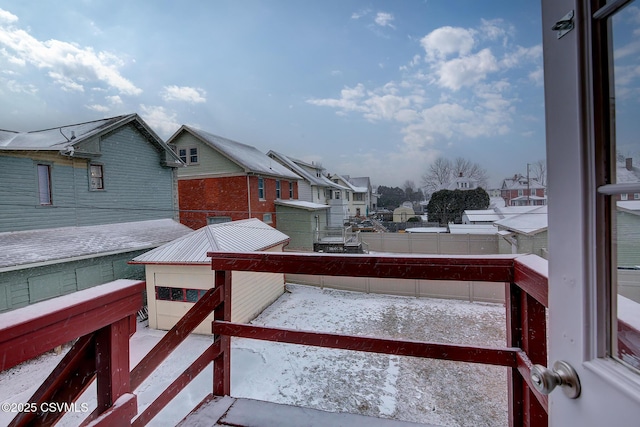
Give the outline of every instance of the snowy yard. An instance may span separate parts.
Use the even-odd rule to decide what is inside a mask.
[[[232,395],[337,412],[346,412],[447,426],[508,426],[507,369],[500,367],[335,350],[234,338],[232,342]],[[255,324],[306,330],[498,347],[505,347],[505,310],[503,305],[375,295],[323,289],[288,284],[289,291],[254,320]],[[136,392],[140,412],[212,342],[211,336],[191,335]],[[0,374],[0,402],[25,402],[62,355],[49,354]],[[212,370],[210,366],[159,415],[150,425],[174,425],[212,389]],[[165,333],[148,329],[141,324],[131,341],[131,362],[133,367]],[[77,425],[85,414],[69,413],[63,420],[63,425]],[[95,406],[94,391],[90,388],[80,400]],[[0,412],[0,425],[5,425],[12,417]]]

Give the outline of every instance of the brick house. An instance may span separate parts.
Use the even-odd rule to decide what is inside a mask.
[[[513,178],[508,178],[504,179],[501,188],[501,196],[505,201],[506,206],[541,206],[546,205],[547,201],[546,194],[546,187],[539,182],[536,178],[527,177],[520,174],[515,174]]]
[[[276,228],[275,200],[295,200],[298,196],[297,183],[300,177],[252,146],[247,145],[183,125],[167,142],[187,166],[178,170],[178,183],[180,222],[194,230],[210,224],[250,218],[256,218]]]

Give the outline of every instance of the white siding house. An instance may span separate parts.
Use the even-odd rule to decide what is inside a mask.
[[[132,259],[131,264],[145,264],[149,320],[149,326],[156,329],[169,330],[214,283],[214,276],[207,253],[211,251],[282,251],[284,246],[290,241],[288,236],[257,219],[248,219],[218,224],[209,225],[137,257]],[[232,272],[232,305],[231,322],[248,322],[278,298],[284,291],[284,275],[272,273],[242,272]],[[212,314],[195,329],[196,333],[211,334]]]

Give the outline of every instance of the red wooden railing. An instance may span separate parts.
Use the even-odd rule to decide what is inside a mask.
[[[547,289],[546,264],[534,256],[388,256],[281,253],[217,253],[210,253],[215,284],[163,338],[127,376],[121,373],[128,372],[130,320],[139,308],[143,282],[124,289],[118,294],[93,294],[77,308],[77,318],[71,332],[60,335],[54,334],[55,322],[73,319],[68,307],[50,316],[52,326],[43,326],[42,318],[34,319],[32,324],[0,325],[0,358],[10,361],[0,366],[1,371],[81,335],[81,337],[31,400],[39,402],[52,401],[73,402],[96,376],[98,380],[98,408],[85,422],[100,425],[145,425],[212,361],[214,366],[213,394],[207,397],[230,395],[230,338],[234,336],[296,344],[504,366],[509,367],[510,426],[547,426],[547,399],[532,388],[529,374],[533,364],[546,364],[546,323]],[[505,347],[496,348],[342,335],[231,323],[231,271],[250,271],[345,276],[495,282],[506,283],[507,341]],[[215,319],[212,326],[215,340],[188,368],[141,413],[137,414],[134,391],[160,364],[213,310]],[[53,421],[48,414],[20,414],[11,425],[48,424]],[[8,358],[18,348],[26,348],[21,357]],[[42,326],[42,332],[33,331],[34,325]],[[47,337],[40,346],[37,337]]]

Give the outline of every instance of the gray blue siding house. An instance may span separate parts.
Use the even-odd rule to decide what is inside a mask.
[[[144,252],[186,234],[191,231],[177,222],[177,191],[176,168],[183,165],[178,156],[135,113],[84,123],[31,132],[0,131],[0,272],[0,312],[121,278],[144,279],[144,269],[128,265],[127,261]]]

